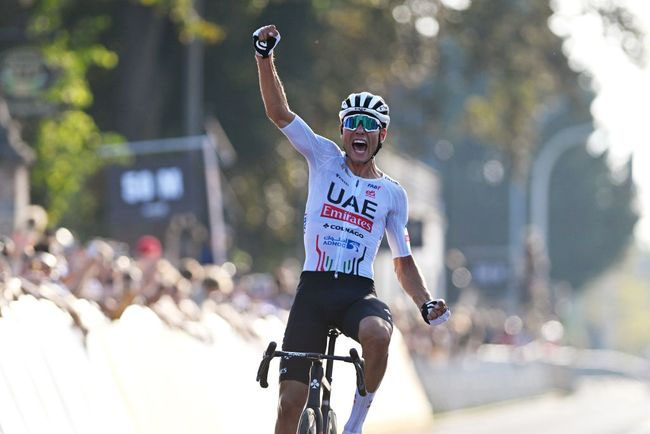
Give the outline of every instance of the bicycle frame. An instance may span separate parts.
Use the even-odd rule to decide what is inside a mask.
[[[262,388],[268,388],[267,378],[270,361],[275,357],[291,357],[307,359],[311,361],[306,408],[312,408],[316,414],[320,414],[323,425],[322,429],[327,429],[329,420],[330,407],[330,399],[332,387],[333,367],[334,361],[342,361],[354,364],[356,375],[357,388],[361,396],[366,396],[364,372],[364,362],[355,349],[351,348],[349,357],[339,356],[334,355],[335,342],[340,332],[333,327],[328,333],[327,354],[283,351],[275,351],[277,346],[276,342],[271,342],[264,353],[258,370],[256,379]],[[322,360],[327,360],[325,371],[323,369]]]
[[[331,390],[331,386],[327,384],[327,380],[323,378],[323,368],[321,360],[312,360],[312,364],[310,368],[310,378],[308,388],[308,395],[305,409],[309,408],[313,409],[318,420],[319,419],[323,426],[319,426],[320,429],[324,429],[326,416],[321,409],[321,389],[325,386],[324,390]]]
[[[321,410],[323,417],[323,424],[325,428],[328,426],[330,405],[330,401],[333,369],[333,359],[328,359],[326,364],[325,379],[322,383],[323,387],[322,394],[322,401]],[[337,329],[330,329],[328,333],[328,340],[327,355],[332,356],[334,355],[335,342],[340,333]],[[310,373],[310,383],[312,378]]]

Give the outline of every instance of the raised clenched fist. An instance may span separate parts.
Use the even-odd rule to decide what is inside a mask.
[[[279,31],[276,29],[275,25],[269,25],[258,28],[253,34],[253,39],[254,47],[257,56],[264,58],[269,57],[272,53],[274,48],[279,42],[281,38]]]

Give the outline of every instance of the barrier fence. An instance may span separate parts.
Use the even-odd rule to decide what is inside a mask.
[[[277,359],[269,372],[270,389],[261,389],[255,381],[255,374],[264,349],[270,340],[281,341],[284,325],[277,317],[255,319],[254,327],[262,339],[246,339],[239,335],[227,321],[213,313],[204,315],[201,324],[210,332],[211,342],[201,341],[182,331],[169,328],[149,309],[139,306],[130,306],[118,321],[110,322],[89,302],[78,300],[86,306],[77,306],[87,322],[94,324],[86,336],[75,326],[71,316],[49,301],[25,295],[3,307],[0,321],[0,434],[74,433],[79,434],[256,433],[273,432],[277,399]],[[387,374],[369,415],[364,433],[416,432],[431,426],[433,413],[397,329],[393,339]],[[355,386],[354,368],[347,364],[335,365],[333,402],[341,427],[349,414]],[[344,355],[355,342],[342,336],[337,343],[337,353]]]

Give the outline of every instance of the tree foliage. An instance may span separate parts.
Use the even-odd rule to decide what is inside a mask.
[[[638,216],[635,207],[635,189],[632,182],[631,164],[613,173],[607,162],[607,152],[597,156],[590,156],[584,147],[566,153],[566,157],[559,162],[553,173],[550,189],[549,255],[553,259],[552,264],[551,275],[554,279],[570,282],[574,287],[579,288],[588,281],[621,257],[627,247]]]
[[[188,42],[194,39],[200,39],[212,43],[216,43],[222,40],[225,36],[222,28],[214,23],[203,18],[195,8],[194,0],[138,0],[141,5],[153,7],[162,14],[168,17],[179,26],[180,34],[180,39],[184,42]]]
[[[114,17],[123,4],[119,2],[101,1],[90,4],[76,0],[37,0],[23,6],[28,13],[24,23],[26,42],[39,48],[48,66],[56,71],[56,80],[43,97],[57,108],[55,115],[42,119],[25,119],[26,132],[37,151],[38,159],[32,174],[35,200],[44,204],[47,208],[51,224],[57,224],[63,220],[77,228],[84,227],[91,231],[95,230],[90,222],[96,221],[97,202],[95,193],[87,188],[89,179],[103,165],[98,154],[99,145],[124,141],[119,134],[103,131],[90,113],[97,102],[94,97],[90,77],[96,69],[112,70],[118,65],[118,51],[107,48],[106,34],[114,23]],[[166,16],[178,26],[180,39],[200,38],[214,43],[224,37],[220,27],[201,18],[193,8],[190,0],[139,0],[142,5],[155,8],[158,14]],[[14,9],[15,16],[20,16],[23,11]]]
[[[69,0],[37,1],[32,7],[26,25],[28,40],[40,48],[46,63],[56,71],[56,80],[43,97],[56,108],[56,113],[48,118],[31,120],[32,141],[37,151],[38,158],[36,166],[32,172],[33,185],[36,199],[46,205],[51,224],[56,224],[67,214],[76,216],[77,222],[89,219],[96,204],[91,193],[84,188],[89,177],[96,171],[100,164],[97,151],[100,144],[118,140],[117,134],[103,133],[87,111],[94,101],[87,75],[92,68],[112,69],[117,64],[118,56],[114,51],[109,50],[98,41],[101,34],[110,24],[109,16],[98,11],[91,15],[72,16],[76,2]]]
[[[386,96],[391,107],[393,120],[387,144],[445,169],[438,151],[442,141],[458,156],[464,143],[490,145],[492,158],[502,158],[515,170],[505,173],[524,177],[536,147],[549,132],[548,113],[561,104],[580,122],[587,118],[590,95],[579,86],[562,53],[560,39],[547,28],[551,10],[548,3],[499,0],[462,2],[447,0],[258,0],[204,1],[201,15],[190,0],[132,0],[128,1],[34,0],[32,7],[17,7],[14,16],[26,11],[30,40],[39,44],[50,63],[59,69],[58,81],[47,96],[60,108],[56,115],[35,123],[32,132],[40,159],[33,176],[37,200],[47,205],[54,221],[63,218],[78,226],[91,215],[96,194],[83,189],[89,178],[102,164],[95,156],[98,145],[118,140],[104,131],[115,131],[128,140],[151,139],[183,135],[186,43],[196,38],[205,39],[204,98],[206,113],[218,117],[240,157],[226,172],[227,213],[233,229],[232,252],[241,256],[254,255],[257,269],[267,269],[288,256],[301,256],[302,214],[306,191],[306,167],[302,158],[288,147],[282,135],[266,119],[260,98],[251,41],[251,31],[263,24],[276,23],[284,38],[276,51],[276,62],[292,108],[309,122],[317,132],[336,140],[339,134],[337,113],[341,100],[351,92],[366,89]],[[623,12],[608,9],[602,16],[613,25],[630,23]],[[609,249],[596,267],[612,260],[617,249]],[[608,212],[625,214],[630,207],[621,202],[622,211],[612,207]],[[592,167],[583,167],[584,173],[600,173]],[[456,220],[449,224],[473,224]]]

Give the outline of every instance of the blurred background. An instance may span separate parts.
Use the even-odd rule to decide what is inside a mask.
[[[382,94],[391,108],[392,123],[377,164],[406,188],[410,201],[409,231],[414,252],[434,296],[446,298],[454,313],[449,323],[428,328],[395,279],[389,250],[383,245],[375,265],[378,293],[389,303],[398,327],[384,389],[370,413],[367,432],[416,433],[638,433],[649,432],[650,324],[650,159],[646,116],[650,92],[650,3],[638,0],[96,0],[3,0],[0,18],[0,403],[0,433],[46,432],[272,432],[276,393],[259,389],[252,379],[262,351],[270,340],[280,341],[303,261],[302,226],[308,165],[266,118],[259,91],[250,34],[261,25],[275,23],[282,35],[275,60],[292,108],[320,134],[338,141],[340,100],[355,90]],[[344,424],[352,395],[349,388],[340,394],[339,421]],[[251,406],[260,414],[258,426],[242,425]],[[354,382],[341,366],[339,388]],[[341,340],[342,353],[355,343]]]

